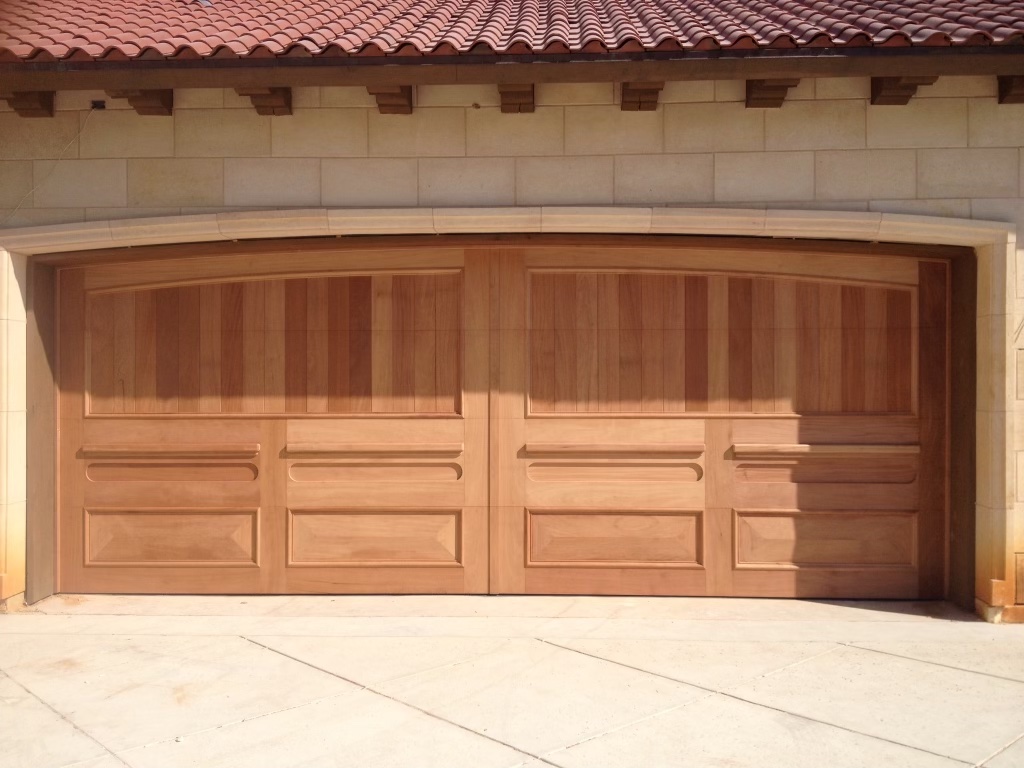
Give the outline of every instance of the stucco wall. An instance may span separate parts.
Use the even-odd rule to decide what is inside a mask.
[[[412,116],[380,116],[372,98],[359,88],[296,88],[292,117],[258,117],[248,99],[223,90],[176,90],[174,117],[139,117],[123,102],[98,93],[60,92],[54,119],[23,119],[0,106],[0,228],[83,221],[286,207],[526,206],[549,205],[677,205],[893,212],[1006,221],[1023,227],[1024,105],[997,105],[995,78],[942,78],[903,107],[869,106],[867,78],[803,80],[779,110],[745,110],[743,82],[667,83],[657,112],[621,112],[613,84],[537,86],[535,114],[501,115],[495,86],[425,86],[417,89]],[[0,399],[0,460],[5,480],[0,502],[7,553],[1,565],[3,597],[20,587],[18,550],[24,537],[24,371],[16,349],[24,343],[23,285],[9,260],[3,264],[8,299],[0,314],[6,348]],[[1024,522],[1024,486],[1016,494],[1017,517]],[[1024,398],[1012,369],[1003,383]],[[1017,317],[1024,317],[1024,289],[1017,287]],[[92,99],[106,100],[106,111],[89,111]],[[1020,533],[1012,549],[1024,552]],[[979,335],[980,344],[1002,343]]]

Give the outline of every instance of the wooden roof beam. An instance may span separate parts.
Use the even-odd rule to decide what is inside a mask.
[[[413,110],[412,97],[412,85],[395,86],[387,85],[373,85],[367,87],[368,93],[376,98],[378,109],[381,114],[411,114]]]
[[[781,78],[779,79],[747,79],[746,84],[746,99],[745,104],[747,108],[781,108],[790,88],[797,86],[801,80],[797,78]]]
[[[158,116],[171,116],[173,111],[173,89],[160,89],[158,90],[108,90],[107,95],[111,98],[120,99],[125,98],[139,115]]]
[[[237,95],[249,97],[257,113],[261,115],[280,116],[292,114],[292,89],[288,87],[244,87],[246,88],[235,88]]]
[[[506,113],[531,113],[535,111],[535,89],[533,84],[499,84],[498,89],[501,102],[501,112]]]
[[[930,85],[935,83],[938,78],[933,76],[918,76],[914,77],[871,77],[871,94],[870,103],[874,105],[906,105],[915,94],[921,85]]]
[[[55,91],[17,91],[0,93],[0,97],[21,117],[54,117]]]
[[[621,111],[653,111],[657,109],[660,93],[664,86],[664,82],[650,81],[652,82],[623,82],[621,92]]]
[[[998,101],[1001,104],[1017,104],[1024,103],[1024,76],[998,76],[998,92],[999,96]]]

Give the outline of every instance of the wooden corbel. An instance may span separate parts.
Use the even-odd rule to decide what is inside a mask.
[[[1024,76],[998,76],[998,102],[1001,104],[1017,104],[1024,103]]]
[[[501,101],[501,112],[506,113],[531,113],[535,111],[535,92],[533,84],[499,84],[498,88]]]
[[[249,97],[257,113],[261,115],[277,116],[292,115],[292,91],[290,87],[253,87],[251,88],[236,88],[236,93],[240,96]]]
[[[937,76],[920,76],[916,77],[871,77],[871,96],[870,103],[874,105],[906,105],[915,94],[920,86],[933,84],[938,80]]]
[[[381,114],[411,114],[413,110],[412,101],[412,86],[367,86],[368,93],[376,98],[378,109]]]
[[[797,86],[801,80],[795,78],[771,79],[746,80],[746,97],[745,104],[747,108],[781,108],[790,88]]]
[[[54,103],[55,91],[18,91],[0,93],[0,97],[21,117],[54,117]]]
[[[621,99],[621,111],[656,111],[660,93],[664,86],[664,82],[627,82],[622,84]]]
[[[161,89],[159,90],[115,90],[107,91],[107,95],[111,98],[118,99],[122,98],[126,99],[139,115],[160,116],[171,116],[173,109],[173,89]]]

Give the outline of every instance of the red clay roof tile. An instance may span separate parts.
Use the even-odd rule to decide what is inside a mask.
[[[823,47],[1024,45],[1024,2],[928,0],[675,0],[347,0],[311,2],[304,0],[209,0],[208,6],[194,0],[4,0],[0,5],[0,60],[109,59],[176,57],[189,58],[283,55],[366,55],[549,54],[585,52]]]

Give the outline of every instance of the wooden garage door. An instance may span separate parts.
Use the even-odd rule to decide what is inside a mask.
[[[492,431],[499,445],[496,592],[857,597],[934,597],[943,594],[946,499],[947,323],[947,264],[903,258],[838,258],[806,251],[784,255],[724,249],[679,250],[535,249],[501,257],[501,364],[499,405]]]
[[[457,250],[346,252],[341,272],[338,255],[299,247],[285,253],[92,267],[61,271],[61,451],[60,588],[64,591],[168,592],[484,592],[487,588],[487,405],[486,264]]]
[[[534,245],[501,248],[404,246],[361,250],[320,243],[249,247],[247,253],[66,268],[60,272],[60,589],[64,591],[273,593],[334,592],[462,592],[935,598],[944,592],[948,459],[948,268],[943,260],[760,247],[755,243],[690,247]]]

